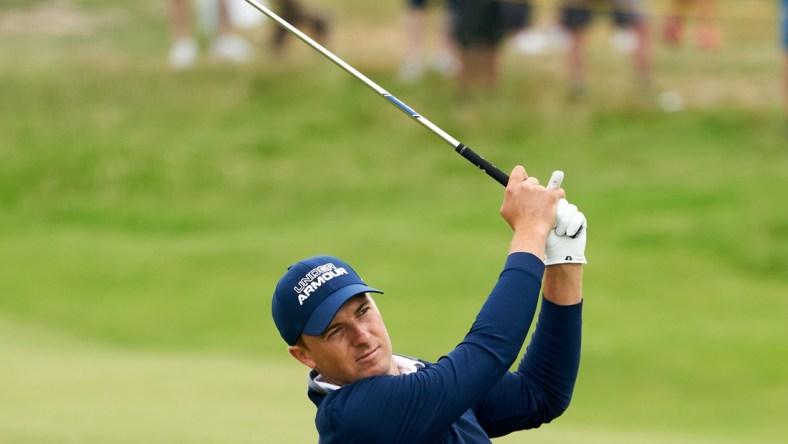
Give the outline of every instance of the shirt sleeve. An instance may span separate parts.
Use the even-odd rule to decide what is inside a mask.
[[[456,348],[426,369],[405,376],[382,376],[365,379],[344,387],[328,396],[323,402],[316,418],[321,437],[330,435],[339,443],[367,442],[372,435],[377,442],[437,442],[464,413],[482,399],[501,379],[515,361],[535,315],[544,269],[543,261],[528,253],[513,253],[507,259],[504,269],[469,332]]]
[[[475,407],[477,418],[490,437],[502,436],[517,430],[533,428],[550,421],[559,416],[568,408],[572,395],[579,368],[581,345],[582,303],[569,306],[560,306],[542,298],[542,305],[537,326],[527,350],[516,371],[508,373]]]

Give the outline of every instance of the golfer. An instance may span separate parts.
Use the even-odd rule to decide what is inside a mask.
[[[512,171],[500,212],[514,233],[503,271],[461,344],[433,363],[394,354],[386,328],[371,294],[383,292],[366,285],[349,265],[334,256],[309,257],[291,266],[277,284],[272,303],[273,319],[291,355],[309,368],[308,395],[317,407],[315,423],[322,443],[490,443],[490,438],[546,424],[563,413],[569,405],[579,366],[581,334],[581,276],[586,238],[586,220],[576,207],[566,202],[563,189],[544,188],[519,165]],[[544,290],[538,322],[530,344],[516,371],[510,371],[536,313],[540,289]]]

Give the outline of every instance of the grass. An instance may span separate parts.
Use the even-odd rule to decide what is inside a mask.
[[[397,351],[434,360],[459,342],[500,269],[510,234],[497,213],[502,190],[433,136],[321,58],[295,43],[277,60],[261,48],[254,65],[233,68],[204,61],[192,72],[174,73],[166,67],[167,22],[162,2],[41,1],[0,5],[0,309],[0,442],[314,442],[313,408],[304,395],[304,369],[287,356],[269,317],[270,292],[287,264],[302,257],[327,251],[346,259],[387,295],[378,298]],[[566,190],[590,218],[583,362],[573,405],[556,424],[496,441],[585,442],[779,442],[788,432],[782,418],[788,382],[784,367],[788,282],[788,213],[778,194],[788,185],[788,158],[778,77],[779,67],[769,2],[752,2],[741,20],[724,20],[725,46],[716,53],[702,53],[687,45],[676,50],[656,47],[656,88],[680,91],[688,105],[682,113],[664,113],[629,83],[627,60],[607,49],[605,26],[595,28],[590,97],[584,104],[565,102],[561,54],[525,58],[505,48],[501,88],[495,97],[457,104],[451,83],[432,74],[416,85],[396,80],[400,6],[344,1],[329,6],[336,25],[331,48],[418,111],[506,171],[519,162],[539,178],[563,168]],[[27,28],[9,27],[2,19],[35,13]],[[725,15],[740,9],[725,1]]]

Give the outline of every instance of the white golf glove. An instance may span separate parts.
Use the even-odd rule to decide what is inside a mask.
[[[586,243],[587,222],[583,213],[578,211],[577,207],[563,198],[558,201],[556,224],[550,232],[547,239],[545,250],[545,265],[551,265],[569,263],[587,264],[584,254]],[[546,188],[551,189],[556,189],[560,187],[564,177],[564,172],[555,170]]]
[[[567,200],[562,198],[558,201],[556,226],[549,232],[545,249],[545,265],[551,265],[569,263],[587,264],[584,252],[586,244],[587,222],[585,217],[574,204],[569,204]]]

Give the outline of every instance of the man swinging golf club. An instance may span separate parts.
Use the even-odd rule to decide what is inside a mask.
[[[489,443],[491,438],[545,424],[562,414],[569,405],[576,379],[580,356],[582,300],[582,268],[587,231],[585,216],[565,200],[559,177],[544,188],[519,165],[511,172],[500,213],[514,232],[503,271],[463,341],[434,364],[394,354],[382,317],[370,294],[383,292],[366,285],[348,264],[332,256],[314,256],[292,265],[276,285],[272,305],[273,319],[292,356],[310,368],[308,397],[317,405],[316,426],[322,443]],[[523,358],[514,372],[508,371],[520,351],[536,312],[540,288],[543,295],[537,326]]]

